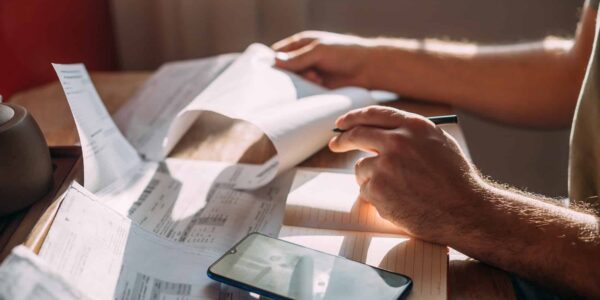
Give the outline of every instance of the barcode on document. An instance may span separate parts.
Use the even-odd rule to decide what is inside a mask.
[[[154,178],[148,183],[148,184],[143,191],[137,200],[133,203],[128,212],[129,216],[133,215],[138,208],[142,206],[142,205],[152,193],[158,185],[160,181],[158,179]]]

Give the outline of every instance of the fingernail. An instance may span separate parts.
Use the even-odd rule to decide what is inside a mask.
[[[286,61],[289,60],[289,55],[287,53],[281,52],[276,52],[275,54],[275,58],[278,60],[282,61]]]

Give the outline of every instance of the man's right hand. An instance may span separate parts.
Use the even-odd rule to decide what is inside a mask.
[[[278,52],[276,62],[277,67],[298,73],[308,80],[329,88],[336,88],[344,86],[358,86],[366,88],[372,88],[373,60],[373,54],[375,47],[369,46],[369,40],[354,36],[316,31],[305,31],[279,41],[272,46],[274,50]]]

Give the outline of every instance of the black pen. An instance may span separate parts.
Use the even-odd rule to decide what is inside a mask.
[[[432,121],[434,124],[438,125],[443,124],[458,123],[458,116],[456,115],[442,115],[444,116],[440,116],[428,117],[428,120]],[[340,133],[347,131],[346,129],[337,128],[333,128],[333,132]]]

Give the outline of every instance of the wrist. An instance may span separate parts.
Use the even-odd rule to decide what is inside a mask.
[[[465,173],[465,180],[464,182],[453,197],[461,199],[458,204],[443,208],[452,219],[444,223],[443,229],[438,239],[446,245],[453,246],[464,244],[465,240],[477,240],[481,238],[485,230],[482,230],[482,224],[488,223],[490,216],[490,205],[492,201],[496,197],[494,187],[476,173],[477,172],[473,170]]]
[[[417,84],[418,79],[415,75],[419,73],[419,65],[421,62],[420,54],[415,49],[408,40],[394,40],[377,38],[370,41],[368,48],[368,61],[366,65],[369,88],[374,89],[390,91],[404,96],[417,97],[414,92],[412,86]]]
[[[401,58],[397,58],[397,50],[388,45],[381,45],[375,42],[371,42],[366,48],[367,50],[367,54],[364,73],[367,88],[372,89],[386,90],[398,93],[399,92],[395,86],[389,84],[389,80],[386,78],[394,77],[396,73],[396,65]]]

